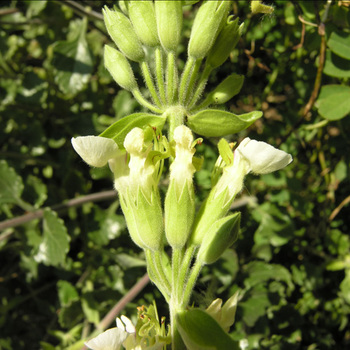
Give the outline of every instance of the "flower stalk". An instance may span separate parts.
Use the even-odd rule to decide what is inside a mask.
[[[292,156],[265,143],[245,138],[239,145],[229,144],[223,137],[229,133],[242,132],[261,116],[262,112],[251,112],[239,116],[210,106],[225,103],[240,91],[244,78],[237,74],[231,74],[200,102],[210,74],[227,60],[242,34],[243,24],[239,25],[239,19],[229,15],[231,1],[216,0],[204,2],[198,10],[191,32],[187,53],[188,58],[180,78],[178,73],[177,56],[182,37],[182,2],[159,0],[153,1],[124,1],[125,8],[123,13],[117,9],[111,10],[106,7],[103,11],[107,30],[119,50],[109,46],[105,46],[105,66],[119,85],[132,93],[139,104],[155,114],[142,113],[131,115],[118,121],[107,129],[101,136],[89,136],[72,138],[73,147],[86,163],[95,167],[109,165],[114,177],[114,186],[118,193],[130,236],[136,245],[144,251],[150,278],[160,291],[169,305],[170,327],[168,333],[153,304],[148,308],[140,308],[139,319],[135,326],[126,318],[117,319],[117,327],[86,343],[93,350],[119,349],[122,345],[126,350],[163,349],[171,343],[172,350],[193,349],[201,348],[191,329],[186,326],[187,315],[193,289],[204,265],[212,264],[220,258],[226,249],[234,243],[239,234],[241,217],[239,212],[231,213],[230,206],[243,187],[245,177],[250,173],[265,174],[282,169],[292,161]],[[196,208],[194,174],[200,170],[203,160],[195,156],[197,146],[203,142],[202,137],[194,140],[193,131],[204,137],[218,137],[222,138],[218,145],[220,155],[213,170],[211,191],[197,212]],[[223,341],[231,349],[239,348],[226,333],[233,322],[237,296],[221,306],[222,301],[215,301],[208,310],[206,321],[216,320],[214,325],[223,335]],[[147,92],[142,94],[129,60],[138,62]],[[164,201],[159,190],[159,182],[163,177],[164,161],[169,163],[168,184]],[[167,123],[167,138],[162,133],[163,125]],[[191,317],[202,314],[194,312]]]

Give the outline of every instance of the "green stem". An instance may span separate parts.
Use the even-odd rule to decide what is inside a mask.
[[[163,110],[155,106],[145,99],[140,91],[141,90],[136,89],[132,91],[132,93],[137,101],[143,106],[155,113],[160,114],[164,113],[163,112]]]
[[[158,273],[162,280],[166,288],[169,292],[170,294],[171,290],[171,286],[167,276],[164,270],[164,267],[160,251],[157,251],[153,252],[153,257]]]
[[[183,342],[180,334],[178,330],[176,319],[176,315],[178,312],[184,310],[179,307],[179,304],[171,299],[171,301],[169,305],[170,311],[171,332],[172,342],[172,350],[186,350],[185,344]]]
[[[140,64],[144,80],[148,89],[155,104],[159,107],[163,106],[158,96],[155,85],[154,86],[153,78],[150,71],[149,67],[146,61],[142,61]]]
[[[167,104],[166,100],[165,87],[164,80],[163,61],[163,56],[160,47],[157,47],[155,51],[156,69],[156,76],[158,89],[161,100],[164,106],[165,105]]]
[[[152,251],[150,250],[145,250],[145,254],[147,263],[147,268],[149,276],[153,283],[155,283],[157,287],[160,291],[168,303],[170,302],[170,291],[166,286],[163,281],[160,277],[155,263],[152,255]]]
[[[175,106],[168,109],[167,112],[169,126],[168,129],[168,138],[169,142],[173,140],[173,136],[175,128],[180,125],[184,124],[184,119],[186,114],[186,110],[181,106]]]
[[[179,103],[183,105],[186,99],[189,83],[189,81],[191,78],[192,71],[196,61],[193,57],[189,57],[186,63],[181,79],[179,91]]]
[[[189,102],[193,94],[193,89],[196,81],[198,77],[198,73],[202,62],[202,59],[197,59],[199,60],[196,60],[189,82],[187,92],[188,90],[185,100],[185,104],[186,106]]]
[[[182,259],[180,260],[182,260],[178,276],[177,291],[178,296],[182,296],[184,291],[185,285],[186,282],[188,277],[188,273],[192,259],[194,251],[195,251],[196,247],[192,245],[192,246],[188,247]],[[182,305],[185,307],[188,305]]]
[[[167,58],[167,99],[168,105],[172,105],[175,101],[174,102],[176,92],[177,84],[177,74],[175,60],[175,53],[173,52],[169,52]]]
[[[203,71],[196,89],[193,96],[190,101],[188,105],[190,110],[191,109],[192,109],[195,104],[201,96],[203,92],[209,77],[209,76],[213,69],[210,66],[206,65]]]
[[[197,260],[192,268],[185,288],[184,289],[183,296],[182,307],[186,307],[188,305],[194,286],[201,271],[203,264]]]

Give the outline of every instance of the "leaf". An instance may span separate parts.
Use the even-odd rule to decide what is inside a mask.
[[[119,149],[124,149],[123,143],[126,136],[133,128],[138,127],[144,129],[149,126],[159,128],[160,130],[163,128],[165,121],[164,117],[151,114],[141,113],[136,113],[125,117],[119,120],[113,124],[102,133],[99,136],[113,139],[118,145]]]
[[[244,281],[246,288],[250,288],[263,282],[268,282],[266,281],[273,280],[282,281],[286,283],[291,292],[294,288],[291,275],[288,270],[284,267],[280,265],[276,264],[268,264],[264,262],[258,261],[254,261],[245,266],[245,272],[249,275]]]
[[[9,167],[6,161],[2,160],[0,162],[0,204],[5,203],[19,203],[22,192],[24,188],[23,182],[21,177],[17,174],[13,168]]]
[[[324,68],[323,73],[332,77],[343,78],[345,78],[350,77],[350,74],[349,61],[342,58],[336,55],[329,50],[327,50],[326,53],[326,59]]]
[[[176,316],[176,318],[178,325],[179,331],[188,349],[193,350],[239,350],[238,343],[234,341],[208,313],[200,309],[191,309],[191,310],[179,312]]]
[[[57,213],[48,208],[44,208],[43,227],[43,240],[39,247],[38,252],[34,258],[38,262],[42,262],[47,265],[58,266],[64,264],[67,252],[69,251],[69,244],[70,238],[67,232],[67,230],[62,219],[58,218]]]
[[[61,306],[65,307],[70,306],[72,302],[77,301],[79,300],[79,296],[77,291],[76,289],[72,284],[67,281],[63,280],[59,280],[57,283],[58,296],[60,301]]]
[[[57,71],[55,76],[55,80],[62,92],[69,94],[75,94],[82,90],[89,79],[93,68],[92,58],[85,36],[87,23],[85,19],[84,21],[80,21],[78,35],[73,39],[69,41],[57,41],[53,47],[54,58],[52,63]]]
[[[334,32],[331,34],[327,44],[331,51],[337,55],[345,59],[350,60],[350,34],[343,31],[341,32]]]
[[[317,101],[316,102],[316,106],[321,116],[329,120],[338,120],[343,118],[350,113],[350,87],[342,85],[326,85],[321,88],[321,91]]]
[[[34,204],[35,209],[36,208],[40,208],[47,198],[48,197],[47,192],[47,188],[40,178],[37,177],[32,175],[29,175],[26,181],[26,187],[25,198],[28,198],[27,193],[30,197],[31,198],[27,200]]]
[[[220,137],[225,135],[237,133],[247,128],[262,116],[262,112],[258,111],[254,111],[249,113],[240,115],[236,115],[232,113],[220,110],[211,109],[207,109],[199,112],[194,115],[188,117],[187,125],[196,133],[203,136],[208,137]]]
[[[242,315],[243,313],[243,319],[247,326],[251,327],[255,324],[258,319],[266,314],[266,309],[271,305],[271,301],[269,300],[268,291],[263,285],[259,285],[253,288],[249,294],[249,298],[245,301],[238,303],[238,307],[243,310]]]

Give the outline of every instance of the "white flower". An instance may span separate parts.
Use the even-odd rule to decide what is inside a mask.
[[[171,181],[173,178],[177,183],[179,187],[182,187],[186,180],[192,181],[192,178],[195,171],[195,168],[192,163],[192,159],[195,152],[195,150],[192,144],[193,142],[193,136],[191,130],[183,125],[179,125],[174,131],[174,141],[176,142],[175,151],[176,156],[170,168],[171,170],[170,177]]]
[[[250,166],[250,171],[256,174],[265,174],[273,172],[281,169],[291,163],[293,159],[291,155],[283,151],[279,150],[268,144],[264,142],[260,142],[249,138],[245,138],[238,147],[236,151],[247,160]]]
[[[108,160],[109,160],[119,155],[120,152],[116,143],[111,139],[103,137],[97,136],[81,136],[83,137],[72,138],[71,142],[75,150],[85,162],[91,166],[97,167],[101,167],[107,164]]]
[[[126,344],[136,343],[136,337],[135,335],[136,331],[135,327],[129,318],[123,315],[122,314],[121,319],[117,317],[116,321],[117,327],[109,329],[101,334],[85,343],[86,346],[93,350],[119,350],[122,345],[128,350],[136,350],[136,347],[131,347]]]
[[[258,174],[267,174],[281,169],[288,165],[293,160],[291,155],[283,151],[279,150],[264,142],[260,142],[249,138],[245,138],[236,149],[234,153],[234,160],[232,164],[223,169],[223,174],[217,184],[215,196],[216,197],[226,189],[228,189],[228,198],[232,198],[242,190],[244,177],[251,172]]]
[[[124,141],[124,146],[127,151],[130,155],[130,160],[128,165],[130,170],[129,178],[128,180],[129,182],[128,187],[136,194],[140,186],[143,190],[144,195],[149,199],[151,194],[152,189],[155,185],[154,178],[153,174],[154,174],[155,167],[151,164],[146,164],[146,160],[149,153],[152,147],[152,145],[145,147],[144,136],[144,131],[141,129],[136,127],[131,130],[127,135]],[[116,181],[115,185],[118,191],[124,189]]]
[[[93,350],[119,350],[129,334],[125,330],[115,327],[116,328],[111,328],[94,338],[85,343],[87,347]]]

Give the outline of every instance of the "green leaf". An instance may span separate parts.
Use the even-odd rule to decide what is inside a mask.
[[[89,322],[93,323],[96,325],[98,324],[100,320],[99,311],[99,305],[97,302],[94,298],[92,293],[88,292],[82,297],[81,304],[85,315]]]
[[[345,59],[350,60],[350,34],[343,31],[341,32],[334,32],[331,34],[327,44],[331,51],[337,55]]]
[[[253,327],[257,320],[262,316],[266,315],[266,309],[271,305],[271,301],[269,299],[268,290],[262,285],[258,285],[250,291],[248,300],[239,303],[238,305],[239,309],[242,309],[242,314],[244,322],[250,327]]]
[[[47,198],[47,188],[40,178],[37,177],[32,175],[29,175],[26,181],[26,189],[25,198],[29,198],[26,196],[28,192],[30,197],[29,202],[34,204],[34,208],[40,208]]]
[[[6,161],[2,160],[0,162],[0,204],[5,203],[19,203],[20,199],[24,186],[21,177],[17,174],[13,168],[9,167]]]
[[[54,58],[52,62],[56,70],[55,79],[56,83],[58,84],[61,91],[67,94],[75,94],[82,90],[89,79],[93,68],[92,58],[85,36],[87,23],[85,19],[79,22],[79,30],[74,39],[65,41],[57,41],[53,47]]]
[[[57,213],[46,207],[44,211],[43,224],[43,240],[39,247],[39,250],[34,259],[38,262],[42,262],[47,265],[58,266],[64,264],[67,252],[69,251],[69,244],[70,238],[67,232],[67,230],[62,219],[58,218]]]
[[[211,109],[207,109],[199,112],[196,114],[188,117],[187,125],[196,133],[203,136],[208,137],[220,137],[225,135],[237,133],[245,129],[255,122],[255,121],[261,117],[263,113],[259,111],[255,111],[245,114],[240,115],[236,115],[232,113],[220,110]]]
[[[176,318],[178,325],[179,331],[185,344],[189,350],[239,350],[239,344],[233,340],[210,315],[203,310],[199,309],[191,309],[191,310],[179,312],[176,316]]]
[[[350,87],[342,85],[326,85],[321,88],[321,91],[317,101],[316,102],[316,106],[321,116],[329,120],[338,120],[343,118],[350,113]]]
[[[323,73],[332,77],[342,78],[346,78],[350,77],[350,74],[349,61],[342,58],[336,55],[329,50],[327,50],[326,55],[326,59],[324,68]]]
[[[245,267],[245,272],[249,275],[244,281],[246,288],[250,288],[263,282],[268,282],[266,281],[273,280],[282,281],[286,283],[290,291],[294,290],[294,286],[292,282],[292,278],[290,272],[284,267],[280,265],[276,264],[268,264],[264,262],[258,261],[254,261],[250,263]]]
[[[350,304],[350,269],[347,269],[346,271],[344,280],[341,282],[340,287],[341,293],[346,303]]]
[[[119,149],[124,149],[123,143],[126,136],[133,128],[138,127],[144,129],[149,126],[159,128],[160,130],[163,128],[165,121],[164,117],[151,114],[141,113],[136,113],[125,117],[119,120],[113,124],[103,132],[99,136],[113,139],[118,145]]]
[[[77,301],[79,300],[79,296],[77,291],[75,287],[70,283],[67,281],[63,280],[59,280],[57,283],[58,296],[61,304],[61,306],[65,307],[70,306],[72,302]]]

